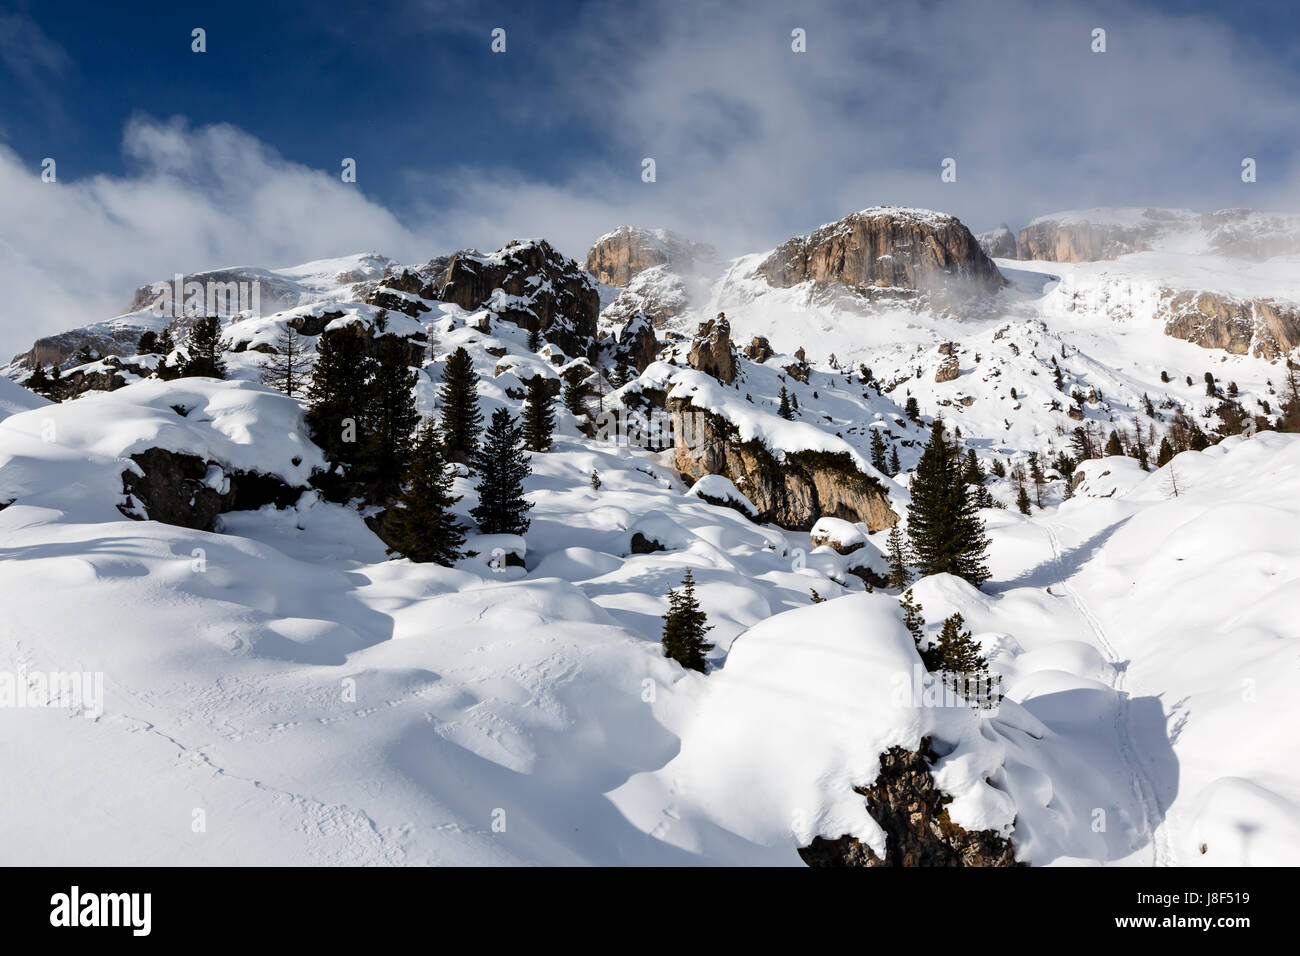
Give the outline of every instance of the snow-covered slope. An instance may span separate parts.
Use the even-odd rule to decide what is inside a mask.
[[[372,254],[276,270],[302,297],[284,308],[226,325],[231,381],[147,378],[147,363],[112,392],[91,389],[56,406],[0,379],[0,740],[10,772],[0,777],[0,863],[800,864],[798,848],[850,834],[881,854],[885,835],[862,799],[889,748],[931,746],[952,822],[1012,840],[1017,859],[1037,865],[1300,863],[1293,612],[1300,590],[1300,437],[1263,432],[1183,454],[1150,473],[1125,456],[1083,463],[1070,497],[1050,468],[1042,507],[987,509],[992,579],[981,591],[943,574],[914,585],[931,636],[959,612],[1003,682],[1006,700],[988,712],[940,697],[901,621],[897,593],[867,586],[853,570],[883,571],[884,532],[830,516],[809,534],[757,522],[747,491],[719,474],[684,482],[670,450],[612,441],[560,407],[554,449],[531,455],[532,524],[523,540],[470,538],[475,554],[448,568],[390,558],[356,506],[328,503],[309,484],[322,463],[295,401],[258,384],[261,363],[284,327],[374,329],[380,312],[360,291],[400,267]],[[1288,259],[1242,264],[1209,253],[1146,251],[1099,263],[996,262],[1011,285],[967,311],[837,297],[832,289],[775,288],[752,273],[766,252],[732,262],[705,297],[685,296],[661,323],[658,359],[619,389],[602,376],[589,418],[687,400],[780,456],[806,449],[845,454],[905,517],[911,476],[933,417],[942,416],[987,466],[1065,450],[1075,426],[1165,436],[1180,410],[1211,432],[1222,398],[1205,394],[1206,370],[1266,420],[1277,415],[1284,373],[1280,363],[1166,336],[1159,306],[1163,287],[1300,301]],[[582,367],[491,309],[420,299],[413,316],[389,310],[386,330],[419,344],[418,407],[429,414],[449,353],[465,347],[480,376],[480,409],[519,409],[525,381]],[[151,447],[204,459],[214,488],[239,471],[272,476],[295,493],[290,507],[220,513],[210,532],[137,519],[122,478]],[[690,568],[711,627],[710,673],[683,671],[658,645],[667,594]],[[724,310],[738,346],[765,335],[774,354],[737,361],[729,384],[687,366],[690,333]],[[76,707],[56,706],[49,678],[75,673],[103,683]],[[662,264],[629,291],[659,297],[682,289]],[[873,465],[871,435],[883,435],[901,469]],[[477,502],[471,478],[455,479],[463,519]],[[1015,502],[1011,480],[990,479],[994,500]],[[488,560],[494,547],[520,555],[523,567]]]

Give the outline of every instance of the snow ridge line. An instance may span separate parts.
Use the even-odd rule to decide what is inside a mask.
[[[1160,810],[1154,787],[1143,761],[1133,747],[1130,718],[1130,694],[1124,690],[1128,667],[1114,667],[1121,662],[1102,625],[1080,594],[1069,582],[1064,573],[1060,540],[1053,526],[1044,524],[1052,551],[1052,560],[1062,573],[1058,583],[1074,609],[1095,637],[1097,645],[1112,666],[1113,679],[1109,682],[1119,698],[1115,713],[1115,733],[1119,751],[1132,779],[1134,793],[1141,809],[1145,831],[1149,837],[1152,854],[1151,867],[1171,866],[1169,850],[1159,824]]]

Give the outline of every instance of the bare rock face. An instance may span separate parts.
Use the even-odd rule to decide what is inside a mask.
[[[691,367],[713,376],[726,385],[735,379],[737,369],[735,352],[730,337],[730,325],[723,312],[715,318],[700,324],[690,349],[688,360]]]
[[[691,273],[699,266],[711,264],[716,261],[716,253],[712,246],[688,240],[664,230],[652,230],[622,226],[600,238],[590,249],[586,258],[586,270],[602,284],[615,287],[628,286],[632,279],[644,270],[657,266],[666,266],[674,272]]]
[[[1015,234],[1011,231],[1006,223],[1001,223],[996,230],[979,234],[975,237],[984,253],[991,258],[1017,258],[1017,242]]]
[[[667,407],[673,424],[675,467],[689,484],[709,474],[725,475],[755,505],[759,522],[772,522],[792,530],[810,530],[819,517],[830,516],[853,522],[865,522],[871,531],[892,527],[900,518],[891,508],[882,484],[862,472],[847,453],[830,453],[810,450],[789,452],[779,461],[761,441],[742,442],[734,425],[719,416],[697,409],[681,400],[670,400]]]
[[[534,320],[545,337],[569,354],[582,354],[596,334],[600,309],[598,293],[589,275],[575,262],[559,253],[544,240],[513,241],[495,253],[484,255],[473,252],[458,252],[450,258],[444,272],[432,284],[431,291],[435,297],[458,305],[467,310],[486,308],[498,316],[526,328]]]
[[[1249,353],[1268,360],[1276,360],[1300,345],[1300,304],[1264,299],[1241,299],[1218,293],[1163,290],[1158,314],[1165,316],[1165,333],[1209,349],[1222,349],[1232,354],[1243,355]]]
[[[773,286],[787,288],[809,281],[822,285],[840,285],[865,294],[889,289],[903,294],[940,290],[965,294],[997,291],[1006,281],[970,232],[957,218],[941,213],[897,207],[873,207],[821,227],[809,235],[795,237],[778,246],[756,270]]]
[[[820,837],[797,852],[809,866],[842,867],[904,866],[909,867],[1011,867],[1023,865],[1016,861],[1012,842],[993,830],[968,831],[952,822],[945,806],[952,799],[936,787],[929,765],[937,759],[927,737],[916,752],[895,746],[881,756],[881,772],[873,785],[856,790],[866,798],[869,812],[886,834],[885,858],[878,857],[870,847],[847,835],[831,841]]]

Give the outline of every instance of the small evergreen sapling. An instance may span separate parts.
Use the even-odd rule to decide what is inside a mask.
[[[692,571],[688,568],[682,581],[681,590],[669,589],[667,596],[669,607],[663,618],[664,623],[661,641],[664,655],[678,662],[682,667],[703,673],[707,672],[707,654],[715,646],[705,640],[705,635],[711,628],[696,596]]]

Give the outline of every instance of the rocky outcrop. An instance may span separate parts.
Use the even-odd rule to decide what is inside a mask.
[[[958,356],[949,354],[944,359],[936,371],[935,378],[936,383],[943,383],[955,380],[959,377],[960,371]]]
[[[634,277],[625,289],[606,307],[601,316],[602,327],[618,326],[625,323],[632,317],[638,314],[645,315],[655,328],[662,328],[671,319],[685,311],[690,303],[686,287],[680,276],[661,266],[651,268]]]
[[[132,381],[151,376],[153,367],[128,362],[115,354],[95,363],[75,368],[63,374],[56,388],[54,397],[61,401],[73,398],[90,391],[112,391],[125,386]]]
[[[691,367],[717,378],[722,383],[729,384],[735,379],[737,370],[735,351],[730,338],[730,325],[724,313],[719,313],[715,319],[701,323],[690,347],[688,362]]]
[[[772,522],[792,530],[810,530],[819,517],[828,516],[866,524],[871,531],[890,527],[898,521],[881,482],[861,471],[849,454],[808,450],[788,452],[779,460],[761,440],[741,441],[734,425],[715,414],[697,409],[682,400],[670,400],[667,404],[673,427],[675,465],[685,481],[692,483],[710,473],[728,477],[756,509],[759,522]]]
[[[794,237],[775,249],[755,270],[773,286],[787,288],[810,281],[820,285],[839,285],[865,293],[887,289],[908,293],[942,291],[965,294],[995,291],[1006,282],[969,230],[956,217],[936,212],[895,207],[875,207],[823,226],[807,236]]]
[[[743,353],[747,359],[761,364],[773,357],[775,353],[766,337],[762,336],[754,336],[749,345],[744,348]]]
[[[815,838],[810,845],[799,849],[799,856],[810,866],[843,867],[905,866],[910,867],[1010,867],[1024,865],[1016,862],[1013,844],[995,830],[967,831],[950,820],[946,806],[952,799],[937,788],[930,767],[938,756],[931,750],[929,738],[924,738],[918,751],[895,746],[881,756],[881,771],[873,785],[854,789],[865,797],[869,813],[886,834],[885,858],[850,835],[835,839]]]
[[[627,286],[639,273],[656,266],[668,266],[673,272],[692,273],[699,267],[713,264],[718,256],[712,246],[691,241],[664,230],[651,230],[621,226],[612,232],[598,239],[588,252],[586,259],[586,270],[601,284],[617,287]]]
[[[128,517],[151,520],[196,530],[214,531],[216,516],[229,511],[256,510],[270,503],[280,509],[293,504],[305,489],[291,487],[276,476],[226,469],[218,463],[190,454],[154,448],[130,456],[136,467],[122,472],[123,490],[128,502],[118,507]]]
[[[1165,318],[1165,334],[1206,348],[1219,349],[1238,355],[1250,354],[1272,361],[1283,356],[1300,345],[1300,304],[1264,299],[1242,299],[1220,293],[1163,290],[1158,314]]]
[[[1001,223],[996,230],[979,234],[975,237],[984,253],[991,258],[1017,258],[1017,239],[1006,223]]]
[[[599,295],[589,275],[575,262],[559,253],[544,240],[512,241],[495,253],[484,255],[473,252],[459,252],[450,258],[443,274],[432,283],[430,290],[433,296],[458,305],[467,310],[487,309],[499,317],[525,327],[536,321],[543,335],[571,355],[583,354],[596,334],[600,308]]]

